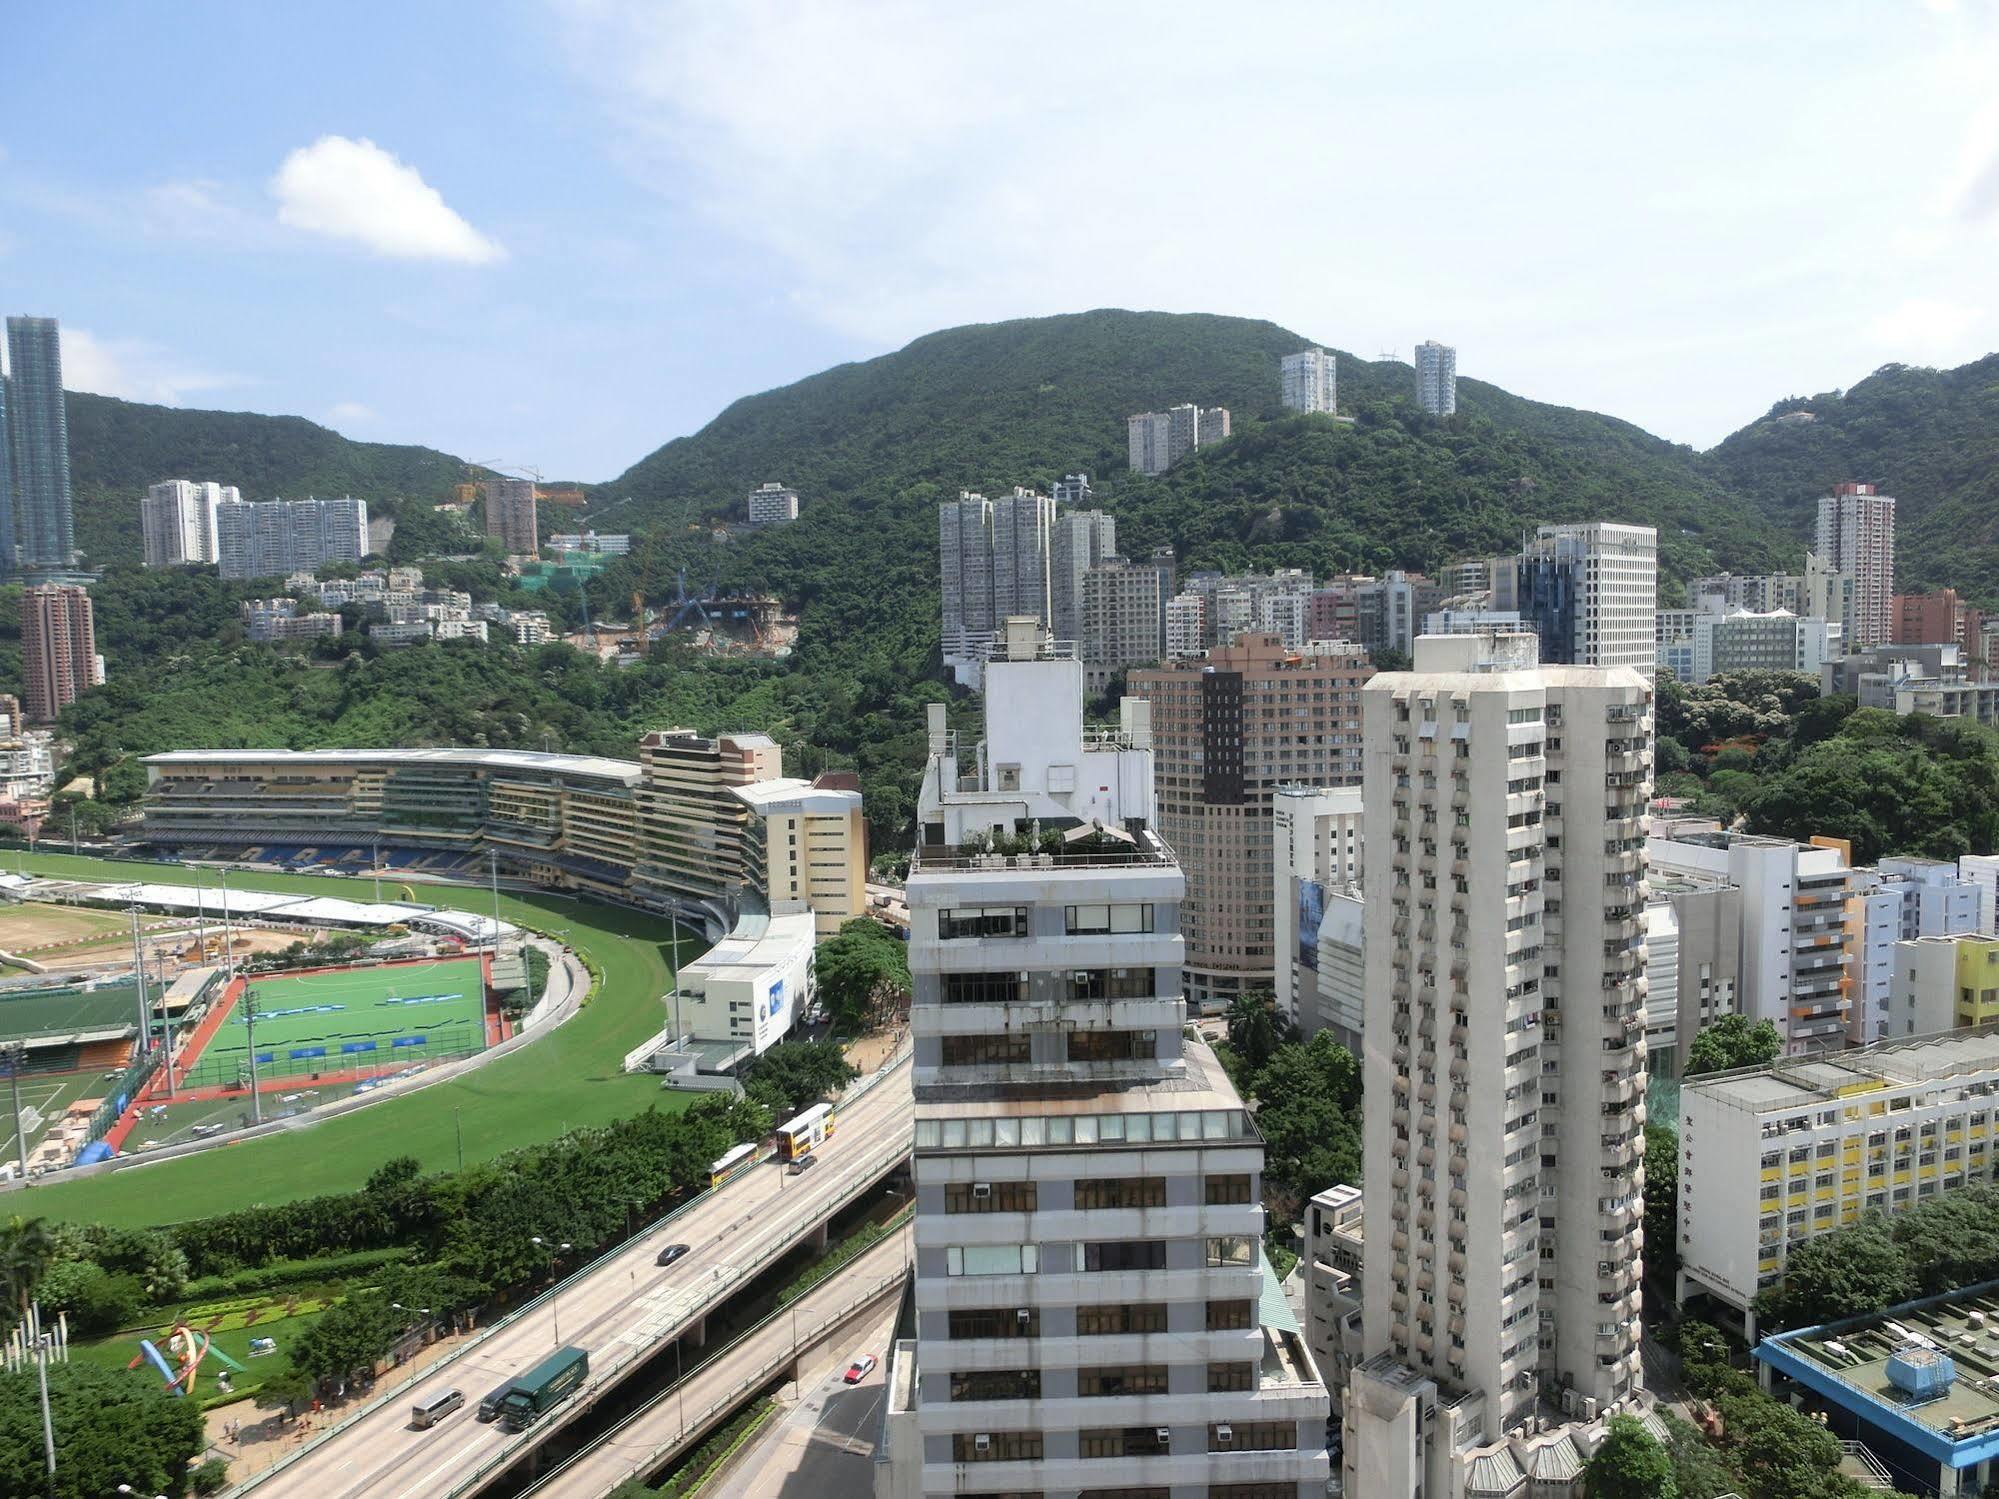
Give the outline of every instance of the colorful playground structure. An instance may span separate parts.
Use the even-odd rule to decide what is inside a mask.
[[[167,1350],[179,1363],[172,1368],[159,1348],[149,1339],[140,1339],[140,1353],[133,1357],[127,1368],[136,1370],[142,1361],[149,1361],[158,1369],[168,1388],[181,1397],[192,1392],[197,1374],[204,1359],[211,1355],[232,1370],[243,1372],[243,1365],[213,1346],[210,1336],[189,1326],[184,1319],[176,1322],[165,1340]],[[218,1375],[218,1379],[226,1380],[226,1375]]]

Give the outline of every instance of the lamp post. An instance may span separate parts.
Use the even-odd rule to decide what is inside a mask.
[[[32,1328],[36,1352],[40,1410],[44,1442],[44,1451],[48,1499],[56,1499],[56,1484],[57,1462],[46,1373],[49,1349],[54,1338],[43,1329],[38,1301],[33,1308]]]
[[[254,1039],[254,1026],[259,995],[256,989],[250,988],[245,991],[243,998],[252,1110],[254,1123],[259,1125],[263,1122],[257,1072],[257,1054]]]
[[[224,868],[218,871],[221,896],[221,910],[225,967],[225,978],[232,983],[236,976],[233,953],[233,935],[231,929],[227,880],[228,869]]]
[[[568,1242],[552,1243],[541,1236],[531,1236],[531,1242],[542,1249],[547,1258],[551,1283],[551,1311],[554,1341],[558,1347],[561,1343],[559,1328],[559,1288],[554,1282],[556,1256],[569,1252],[573,1246]]]

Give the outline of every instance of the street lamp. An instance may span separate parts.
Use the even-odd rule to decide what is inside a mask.
[[[551,1310],[554,1340],[558,1347],[561,1343],[559,1328],[559,1287],[554,1284],[555,1261],[558,1255],[567,1253],[574,1247],[568,1242],[552,1243],[537,1234],[531,1238],[531,1242],[542,1249],[547,1258],[551,1282]]]

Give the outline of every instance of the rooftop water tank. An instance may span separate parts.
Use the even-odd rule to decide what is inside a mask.
[[[1897,1389],[1914,1398],[1925,1399],[1940,1395],[1949,1388],[1955,1377],[1954,1364],[1950,1357],[1936,1350],[1909,1345],[1892,1354],[1886,1364],[1887,1378]]]

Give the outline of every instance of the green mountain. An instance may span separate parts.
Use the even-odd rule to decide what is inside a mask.
[[[1755,503],[1788,530],[1805,536],[1814,521],[1816,498],[1839,480],[1873,482],[1897,499],[1897,565],[1901,581],[1915,587],[1954,586],[1989,605],[1999,604],[1999,354],[1951,370],[1886,365],[1849,390],[1784,400],[1703,456],[1702,467],[1720,484]],[[1811,414],[1810,422],[1778,420],[1798,411]]]
[[[422,502],[420,508],[449,497],[451,485],[467,477],[463,461],[428,448],[353,441],[303,418],[161,407],[71,391],[66,398],[77,543],[94,565],[140,559],[139,501],[148,484],[175,477],[238,486],[246,500],[351,494],[393,513],[398,498]]]

